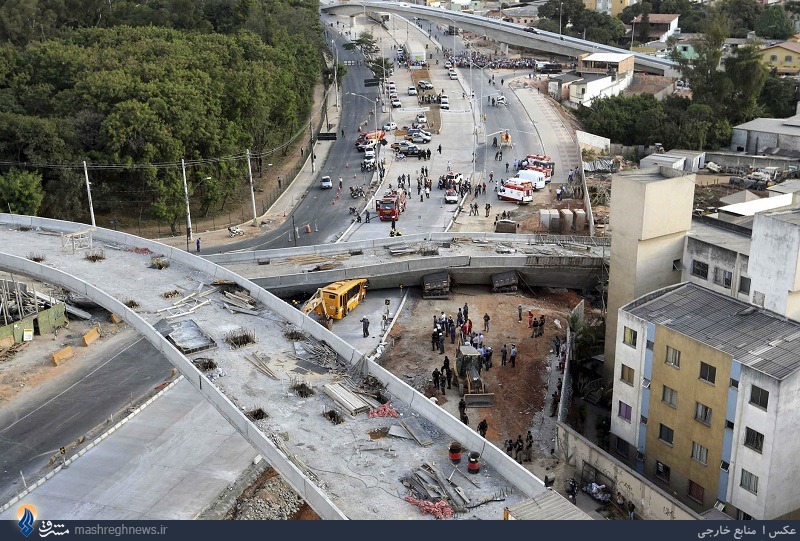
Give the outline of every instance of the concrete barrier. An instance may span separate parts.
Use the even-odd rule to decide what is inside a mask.
[[[90,330],[90,331],[83,335],[82,339],[83,347],[87,347],[100,338],[100,334],[96,327]]]
[[[71,345],[61,349],[52,355],[52,362],[54,366],[58,366],[70,358],[74,357],[74,351]]]

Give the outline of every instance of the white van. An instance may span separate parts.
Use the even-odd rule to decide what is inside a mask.
[[[458,75],[457,75],[456,71],[451,69],[449,72],[449,78],[452,80],[458,79]]]
[[[545,174],[539,171],[531,170],[519,170],[516,175],[519,179],[531,181],[535,190],[540,190],[546,188],[546,178]]]
[[[450,107],[449,104],[449,100],[448,96],[444,95],[440,97],[440,108],[443,109],[448,109],[448,111]]]

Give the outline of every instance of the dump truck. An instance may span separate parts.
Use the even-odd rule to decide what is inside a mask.
[[[458,377],[458,383],[459,395],[463,397],[467,407],[492,407],[495,403],[495,397],[494,393],[489,393],[488,388],[482,379],[480,365],[482,361],[480,353],[473,346],[463,345],[458,348],[456,359],[456,374]]]
[[[449,298],[450,284],[449,272],[445,271],[429,274],[422,277],[423,293],[423,299],[438,298],[446,299]]]

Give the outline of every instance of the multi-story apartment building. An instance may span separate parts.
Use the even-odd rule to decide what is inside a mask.
[[[611,449],[636,465],[639,471],[700,512],[716,504],[736,518],[785,519],[800,517],[800,470],[791,466],[800,449],[793,427],[800,411],[800,323],[689,282],[657,290],[630,303],[619,310],[617,359],[613,399]]]

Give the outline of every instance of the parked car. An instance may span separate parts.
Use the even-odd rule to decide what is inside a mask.
[[[433,84],[426,80],[420,80],[417,84],[418,88],[422,90],[429,90],[434,88]]]
[[[535,34],[539,34],[539,30],[533,27],[526,27],[523,31],[530,32]]]
[[[415,146],[414,144],[408,141],[404,140],[403,141],[399,141],[391,143],[390,148],[396,150],[398,150],[410,147]]]
[[[402,107],[402,104],[399,99],[395,98],[391,101],[391,106],[394,108],[398,108]]]
[[[458,203],[458,196],[457,192],[453,189],[449,189],[445,191],[444,199],[445,203]]]
[[[331,177],[326,175],[321,177],[321,181],[320,185],[322,189],[332,189],[333,185]]]
[[[416,122],[419,123],[423,124],[427,123],[427,118],[425,113],[423,112],[424,113],[419,113],[416,117]]]
[[[429,143],[431,140],[431,138],[426,136],[421,133],[417,133],[410,136],[410,141],[416,144],[417,143]]]
[[[410,155],[417,155],[421,150],[417,145],[411,142],[407,141],[400,141],[400,142],[392,144],[392,148],[396,150],[396,152],[403,154]]]
[[[375,164],[376,159],[376,155],[374,147],[373,149],[369,149],[365,151],[364,157],[363,164],[367,166]]]
[[[458,79],[458,76],[456,71],[451,69],[449,72],[449,77],[451,80],[455,80]]]
[[[440,108],[443,109],[448,109],[448,111],[450,107],[449,104],[449,100],[448,96],[444,95],[440,97]]]
[[[453,67],[451,62],[450,61],[446,61],[444,64],[444,67],[449,70],[450,69]]]
[[[500,95],[502,96],[497,97],[495,101],[497,105],[507,105],[507,101],[505,97],[506,96]]]
[[[418,92],[416,88],[412,86],[411,85],[408,89],[408,95],[410,96],[414,96],[418,95]]]
[[[384,125],[382,129],[385,131],[390,131],[397,130],[398,126],[396,122],[389,122]]]

